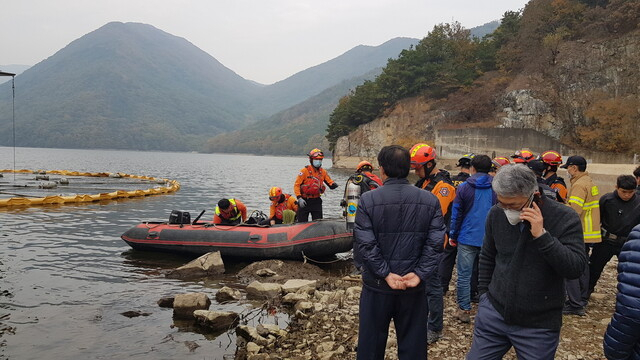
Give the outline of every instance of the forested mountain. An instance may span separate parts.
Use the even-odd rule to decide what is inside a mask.
[[[406,38],[395,38],[377,46],[370,46],[360,45],[331,60],[300,72],[265,88],[264,104],[262,108],[271,113],[287,108],[321,92],[345,80],[366,74],[373,69],[383,67],[389,58],[396,57],[401,51],[417,44],[418,39]]]
[[[185,40],[144,24],[113,22],[74,41],[54,55],[29,69],[16,78],[16,141],[19,146],[86,148],[118,148],[191,150],[199,148],[210,135],[234,129],[253,120],[256,114],[249,111],[252,97],[257,95],[261,87],[244,79],[225,67],[212,57]],[[11,131],[6,102],[0,102],[0,143],[8,145]],[[9,83],[0,87],[0,93],[7,94]]]
[[[242,129],[235,131],[218,135],[208,141],[207,151],[212,152],[265,154],[280,155],[302,155],[310,149],[316,147],[325,147],[328,142],[324,137],[330,114],[338,100],[363,81],[372,79],[380,73],[381,68],[377,68],[362,76],[343,81],[300,103],[259,122],[249,125]]]
[[[357,87],[355,91],[341,99],[331,115],[327,136],[336,157],[369,157],[378,150],[370,144],[383,145],[393,143],[409,146],[419,140],[434,144],[439,130],[458,130],[474,128],[511,128],[516,134],[521,129],[533,129],[585,154],[605,159],[624,154],[637,154],[640,147],[640,88],[640,71],[637,60],[640,56],[640,2],[624,0],[530,0],[523,10],[505,12],[497,30],[480,39],[475,39],[458,23],[437,25],[416,47],[403,51],[397,59],[390,60],[380,76]],[[377,137],[362,135],[382,133],[381,129],[392,129]]]

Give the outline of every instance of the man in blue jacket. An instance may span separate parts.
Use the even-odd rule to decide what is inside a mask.
[[[360,317],[357,359],[375,360],[384,358],[389,325],[393,318],[397,335],[399,360],[427,359],[427,306],[425,284],[436,270],[441,256],[440,249],[445,230],[440,204],[435,195],[411,185],[407,179],[410,168],[410,155],[408,150],[400,146],[392,145],[383,148],[378,155],[381,177],[385,185],[362,195],[356,215],[354,233],[354,258],[358,259],[356,265],[362,271],[363,286],[360,302]]]
[[[457,295],[458,309],[455,317],[460,321],[466,323],[470,323],[471,297],[471,277],[474,267],[477,267],[478,259],[484,236],[484,226],[487,214],[496,201],[496,196],[491,187],[493,177],[488,174],[492,165],[491,159],[486,155],[476,155],[471,161],[471,177],[465,182],[459,185],[452,209],[450,230],[449,237],[458,244],[457,265],[458,278],[457,283]]]
[[[640,271],[640,225],[637,225],[631,232],[619,255],[618,272],[618,281],[615,312],[609,325],[604,335],[604,354],[608,360],[635,360],[640,359],[640,279]]]

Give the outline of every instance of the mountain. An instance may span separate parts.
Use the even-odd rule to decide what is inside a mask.
[[[210,152],[268,154],[277,155],[302,155],[310,149],[318,146],[327,148],[328,141],[324,137],[328,123],[329,116],[340,99],[353,88],[367,80],[371,80],[381,73],[381,68],[376,68],[361,76],[345,80],[294,106],[257,123],[249,125],[242,129],[235,131],[218,135],[208,141],[207,150]]]
[[[419,40],[410,38],[395,38],[377,46],[360,45],[331,60],[295,74],[288,78],[267,87],[261,110],[272,113],[287,108],[340,83],[345,80],[364,75],[373,69],[383,67],[390,58],[398,56],[402,50],[417,44]]]
[[[11,65],[0,65],[0,72],[5,72],[12,73],[16,75],[20,74],[32,66],[30,65],[9,64]],[[0,77],[0,84],[7,82],[11,80],[11,77]]]
[[[112,22],[74,41],[60,51],[16,77],[16,123],[17,145],[44,147],[156,149],[191,150],[200,148],[206,139],[219,133],[236,129],[254,120],[257,113],[251,111],[252,98],[258,95],[262,87],[241,77],[186,40],[172,35],[145,24]],[[0,100],[0,144],[10,144],[10,102]],[[8,83],[0,86],[0,95],[10,92]]]

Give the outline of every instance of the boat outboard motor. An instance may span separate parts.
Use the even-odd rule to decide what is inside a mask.
[[[355,183],[351,177],[347,182],[345,190],[345,210],[344,212],[346,217],[347,229],[353,229],[354,226],[356,213],[361,192],[361,188],[360,185]]]
[[[182,225],[191,223],[190,217],[190,213],[186,211],[177,210],[173,210],[170,214],[169,220],[168,224],[177,224]]]

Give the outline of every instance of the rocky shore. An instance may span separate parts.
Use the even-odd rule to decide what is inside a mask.
[[[358,308],[361,285],[359,276],[329,276],[322,268],[306,263],[270,260],[251,264],[237,274],[240,281],[248,284],[244,291],[233,289],[220,290],[216,296],[217,301],[236,301],[261,300],[269,307],[290,313],[289,325],[284,330],[275,325],[259,324],[254,327],[243,325],[233,328],[238,322],[226,313],[220,320],[226,329],[236,334],[237,349],[234,358],[251,360],[266,359],[289,359],[293,360],[312,359],[355,359],[358,334]],[[614,310],[616,289],[616,260],[612,260],[605,269],[596,289],[590,300],[586,316],[564,316],[559,348],[555,359],[575,360],[580,359],[591,360],[604,359],[602,348],[602,336]],[[455,320],[455,275],[445,299],[443,338],[428,347],[429,357],[433,359],[463,359],[471,343],[473,327],[473,315],[471,324],[464,324]],[[387,345],[386,359],[397,359],[397,346],[395,332],[392,325]],[[211,312],[198,310],[199,323],[205,324]],[[516,359],[515,353],[511,351],[503,359]],[[233,296],[220,295],[232,291]]]

